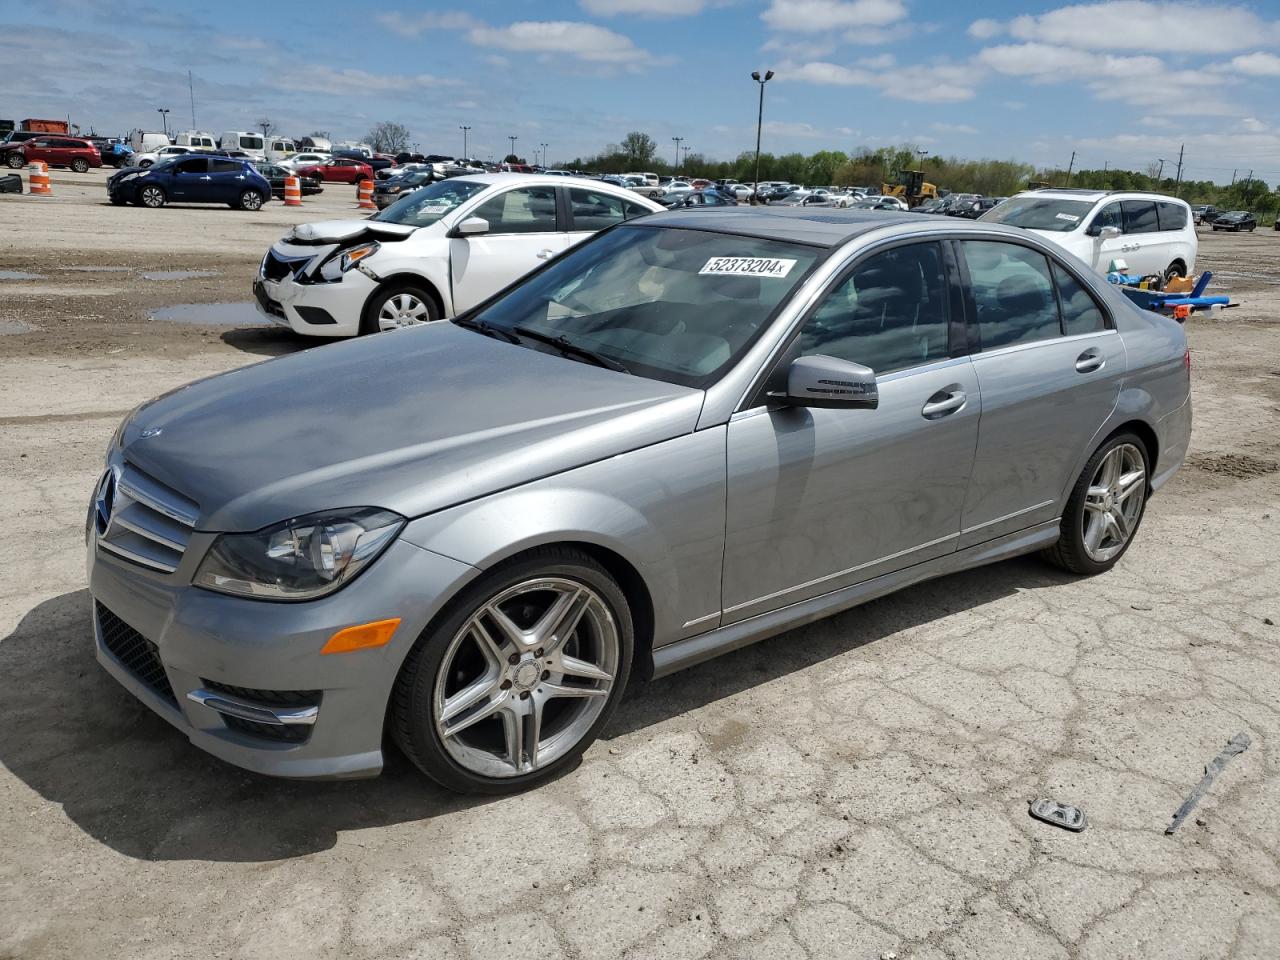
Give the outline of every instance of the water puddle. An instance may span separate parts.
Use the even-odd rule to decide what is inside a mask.
[[[143,279],[155,281],[167,281],[214,277],[219,276],[218,272],[210,271],[186,270],[178,270],[174,271],[161,271],[149,272],[141,274]]]
[[[0,270],[0,280],[11,280],[15,281],[36,280],[45,279],[45,275],[36,274],[20,271],[4,270]]]
[[[66,272],[93,273],[124,273],[129,272],[131,268],[124,266],[73,266],[60,268],[60,269]]]
[[[15,321],[0,321],[0,336],[5,335],[20,334],[32,332],[34,328],[26,323],[14,320]]]
[[[150,311],[150,319],[154,320],[186,324],[216,326],[267,326],[267,321],[260,315],[252,302],[236,302],[238,303],[181,304]]]

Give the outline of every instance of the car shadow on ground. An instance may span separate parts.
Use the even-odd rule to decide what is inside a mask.
[[[222,332],[220,338],[225,344],[243,352],[269,357],[283,356],[324,345],[329,341],[308,337],[302,337],[290,330],[275,326],[263,327],[240,327]]]
[[[378,779],[340,782],[287,781],[248,773],[205,754],[129,694],[96,664],[92,650],[91,599],[86,589],[46,600],[26,614],[11,635],[0,641],[0,763],[92,837],[126,856],[150,860],[270,861],[302,856],[332,847],[339,832],[424,820],[485,804],[489,798],[457,795],[436,786],[393,750],[387,750],[387,768]],[[898,631],[1023,590],[1064,583],[1065,578],[1034,560],[1020,559],[922,584],[819,623],[792,631],[665,679],[637,685],[624,700],[604,736],[616,738],[816,664]]]

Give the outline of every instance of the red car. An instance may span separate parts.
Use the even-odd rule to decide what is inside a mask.
[[[92,167],[102,167],[101,152],[88,140],[58,135],[41,135],[16,144],[4,144],[3,160],[10,168],[18,169],[36,160],[42,160],[50,166],[68,167],[81,174]]]
[[[325,182],[356,183],[362,180],[374,180],[374,171],[368,164],[348,158],[336,157],[321,163],[301,167],[295,172],[304,177],[313,177]]]

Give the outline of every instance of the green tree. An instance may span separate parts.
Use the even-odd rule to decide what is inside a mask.
[[[629,133],[624,137],[619,150],[634,167],[646,167],[652,164],[657,151],[657,146],[653,138],[642,132],[634,131]]]
[[[373,126],[366,136],[366,140],[375,152],[395,154],[404,151],[409,146],[410,130],[402,124],[391,121],[380,121]]]

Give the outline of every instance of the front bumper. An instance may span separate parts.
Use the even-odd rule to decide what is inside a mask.
[[[92,533],[88,547],[88,580],[93,599],[96,659],[124,687],[205,751],[242,768],[269,775],[299,778],[351,778],[378,775],[382,766],[383,717],[399,666],[433,615],[476,571],[471,567],[398,539],[361,577],[331,596],[303,603],[272,603],[231,597],[192,587],[189,580],[198,556],[188,557],[174,574],[157,573],[98,550]],[[319,654],[327,638],[342,627],[399,616],[402,621],[389,645],[335,656]],[[245,705],[265,708],[285,717],[286,732],[241,710]],[[211,536],[196,533],[187,553],[202,554]]]
[[[253,292],[258,312],[271,322],[289,327],[299,334],[326,337],[349,337],[359,334],[361,317],[367,300],[377,288],[377,283],[360,269],[347,270],[340,280],[326,283],[298,283],[291,274],[275,281],[260,275],[253,283]],[[325,313],[335,321],[318,323],[309,320],[320,314],[298,309],[308,307]]]

